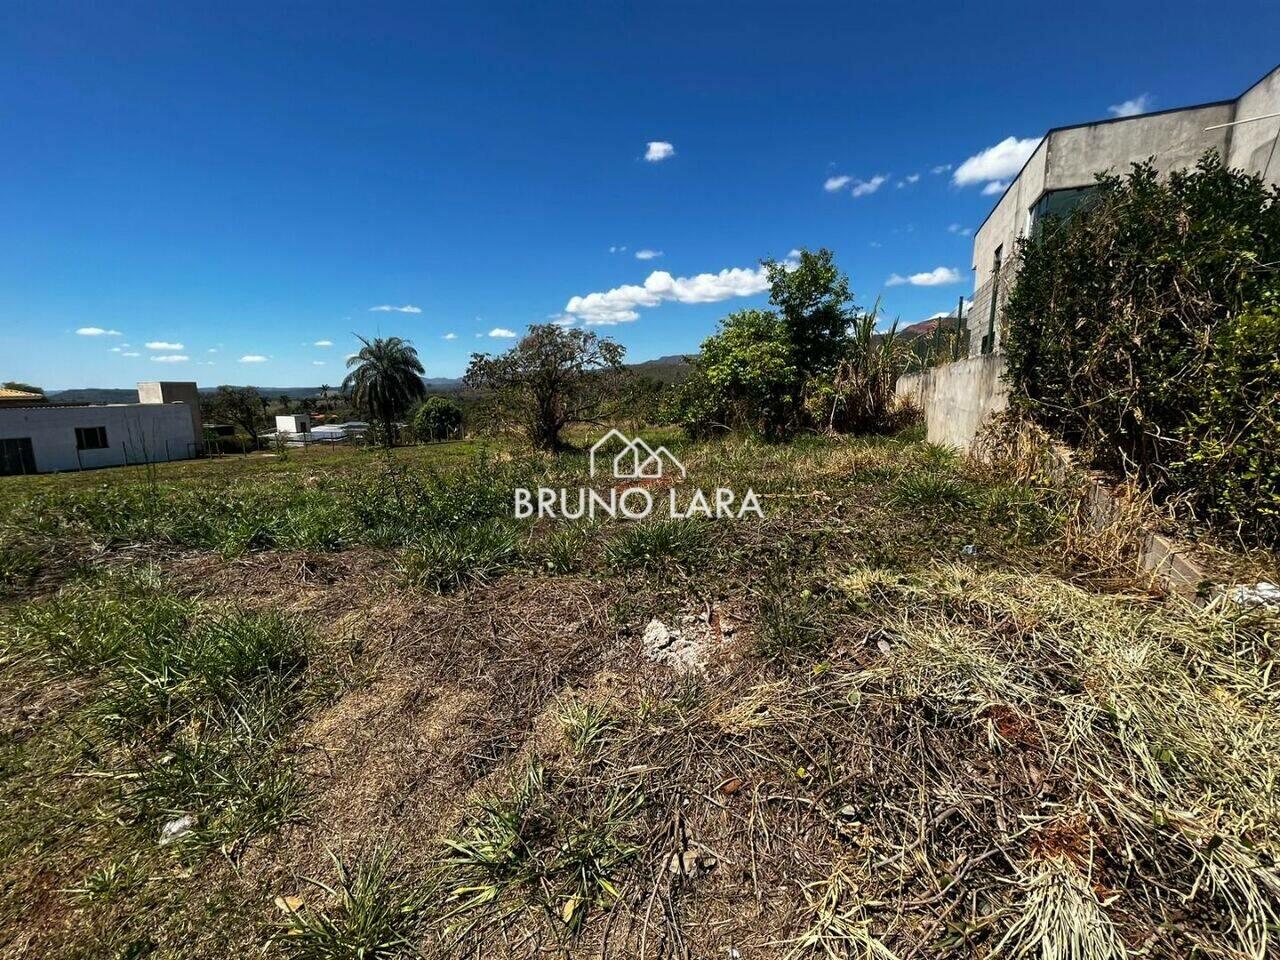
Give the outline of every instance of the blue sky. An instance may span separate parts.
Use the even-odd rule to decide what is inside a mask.
[[[886,313],[912,322],[950,308],[971,285],[969,236],[993,203],[986,184],[1049,126],[1100,118],[1129,101],[1153,110],[1234,96],[1276,64],[1280,4],[1076,3],[1063,18],[1028,4],[525,3],[413,4],[78,4],[6,3],[0,41],[0,376],[52,387],[124,386],[155,377],[280,386],[338,383],[356,333],[411,338],[433,377],[459,375],[470,353],[510,345],[499,333],[562,316],[621,339],[633,360],[693,350],[726,312],[763,303],[756,262],[804,246],[833,248],[863,307],[882,295]]]

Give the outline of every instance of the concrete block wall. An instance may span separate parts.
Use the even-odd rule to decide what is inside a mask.
[[[970,452],[977,436],[993,415],[1007,408],[1010,388],[1003,378],[1005,364],[1002,352],[963,359],[899,378],[896,389],[897,396],[909,399],[924,412],[928,441]]]

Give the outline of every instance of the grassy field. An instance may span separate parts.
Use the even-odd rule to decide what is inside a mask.
[[[1012,469],[973,466],[916,439],[677,444],[690,487],[752,489],[762,497],[763,520],[513,520],[514,487],[589,485],[584,454],[535,458],[504,444],[308,453],[2,481],[0,503],[0,952],[5,957],[876,957],[1265,957],[1280,949],[1277,622],[1260,611],[1154,595],[1074,520],[1071,498]]]

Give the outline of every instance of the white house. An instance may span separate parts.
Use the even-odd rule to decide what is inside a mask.
[[[0,407],[0,476],[87,469],[193,458],[200,449],[199,413],[196,383],[139,383],[140,402],[120,404],[61,404],[44,402]]]
[[[311,419],[308,413],[299,414],[279,415],[275,417],[277,435],[303,435],[311,433]]]

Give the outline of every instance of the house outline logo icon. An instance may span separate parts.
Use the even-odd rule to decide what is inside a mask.
[[[681,479],[686,477],[685,466],[664,446],[652,447],[639,437],[631,439],[615,428],[610,430],[589,449],[589,475],[595,477],[597,473],[597,455],[602,447],[615,438],[623,443],[623,450],[612,458],[612,474],[615,479],[630,480],[657,479],[663,477],[665,468],[664,462],[677,470]]]

